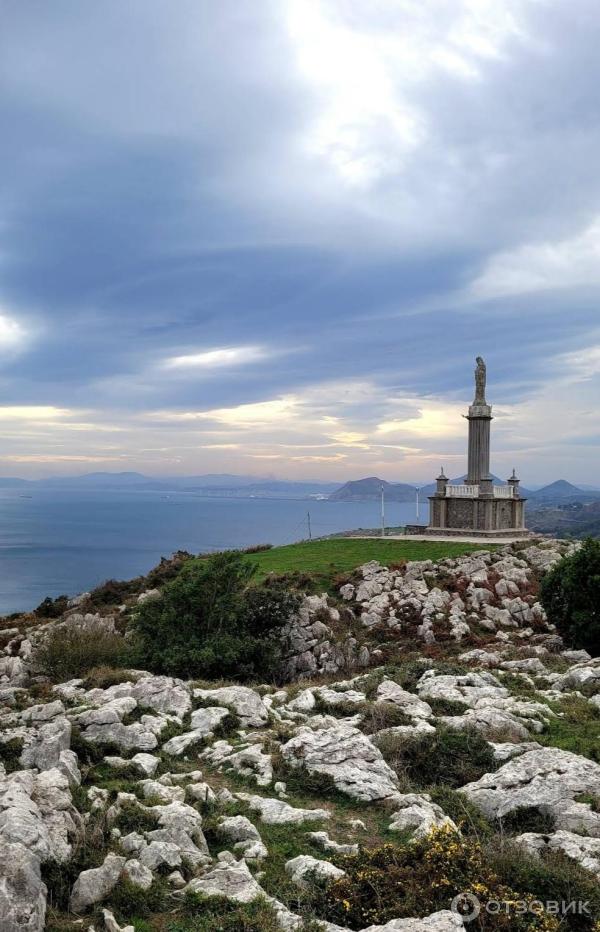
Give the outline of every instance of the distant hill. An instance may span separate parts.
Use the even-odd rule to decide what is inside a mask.
[[[383,485],[386,501],[411,502],[415,499],[415,485],[404,483],[391,483],[376,477],[369,477],[358,480],[350,481],[335,490],[328,498],[332,501],[374,501],[380,498]],[[521,494],[530,501],[532,506],[545,505],[555,505],[576,502],[588,503],[600,500],[600,491],[589,489],[582,489],[562,479],[534,491],[521,487]],[[430,483],[420,488],[420,494],[423,499],[435,493],[436,483]],[[452,485],[464,483],[466,475],[449,480]],[[506,481],[494,475],[492,477],[494,485],[503,485]]]
[[[405,502],[413,502],[415,498],[417,485],[406,483],[390,483],[377,477],[371,477],[347,482],[329,496],[329,501],[371,501],[378,500],[381,495],[381,487],[383,486],[386,501]],[[435,482],[424,486],[419,486],[421,500],[435,493],[436,487]],[[465,481],[466,475],[450,480],[450,484],[460,484]],[[502,484],[502,480],[493,475],[494,484]]]
[[[584,503],[578,502],[565,502],[557,504],[544,503],[528,509],[526,513],[526,522],[528,527],[535,532],[545,533],[557,537],[567,537],[582,538],[587,536],[600,537],[600,500]]]
[[[38,488],[72,490],[84,489],[157,491],[166,493],[186,491],[209,497],[311,498],[326,497],[339,486],[338,482],[296,481],[258,478],[254,476],[238,476],[231,474],[213,474],[190,476],[152,477],[136,472],[96,472],[73,476],[51,477],[39,480],[28,480],[11,477],[0,477],[0,488],[27,488],[30,492]]]
[[[591,502],[600,499],[600,492],[588,489],[584,490],[562,479],[529,493],[529,498],[532,502],[548,504],[563,503],[579,501],[584,502]]]
[[[380,500],[382,485],[384,490],[384,494],[387,501],[410,502],[415,499],[415,486],[403,483],[391,483],[376,477],[370,477],[348,482],[329,495],[329,501],[344,501],[351,502]]]

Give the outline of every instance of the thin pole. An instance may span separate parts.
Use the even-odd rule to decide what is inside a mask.
[[[384,491],[384,487],[382,484],[381,489],[381,536],[385,538],[385,506]]]
[[[308,510],[307,515],[308,533],[309,541],[312,541],[311,523],[310,510],[309,512]]]
[[[420,491],[419,487],[416,487],[416,519],[418,522],[419,518],[419,493]]]

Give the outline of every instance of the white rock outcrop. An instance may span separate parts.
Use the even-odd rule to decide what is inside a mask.
[[[318,773],[331,778],[338,789],[354,798],[366,801],[380,800],[392,797],[397,793],[398,781],[396,774],[386,763],[378,748],[357,728],[345,723],[340,723],[317,731],[307,727],[300,728],[295,736],[281,747],[281,753],[288,764],[294,768],[303,767],[311,774]]]

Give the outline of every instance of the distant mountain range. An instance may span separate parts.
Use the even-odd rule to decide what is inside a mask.
[[[31,491],[37,488],[53,488],[67,490],[128,490],[168,492],[192,491],[208,497],[324,498],[339,486],[338,482],[302,481],[293,481],[274,479],[260,479],[254,476],[227,474],[210,474],[195,476],[151,477],[135,472],[96,472],[74,476],[29,480],[11,477],[0,477],[0,488],[21,488],[25,491]]]
[[[335,502],[366,502],[379,500],[383,485],[386,502],[414,502],[416,485],[409,483],[391,483],[376,476],[350,481],[340,486],[339,482],[299,481],[230,474],[208,474],[192,476],[154,477],[131,471],[123,472],[97,472],[33,480],[14,477],[0,477],[0,489],[20,489],[28,493],[36,489],[87,490],[155,491],[166,494],[176,492],[192,492],[207,497],[325,499]],[[522,489],[522,493],[529,501],[531,507],[600,501],[600,490],[578,487],[562,479],[534,491]],[[435,492],[435,483],[418,487],[422,500]],[[465,475],[451,480],[452,485],[464,482]],[[502,480],[494,476],[494,484],[502,484]]]
[[[416,494],[416,486],[405,483],[390,483],[377,477],[370,477],[348,482],[337,489],[328,497],[330,501],[340,501],[355,502],[380,500],[382,485],[386,501],[401,502],[414,502]],[[600,500],[600,490],[579,488],[562,479],[534,491],[522,488],[520,493],[533,504],[538,505],[568,503],[577,501],[585,503]],[[435,493],[435,482],[419,488],[420,495],[424,498]],[[462,476],[451,480],[451,484],[462,484],[466,477]],[[505,484],[499,477],[493,476],[494,485]]]

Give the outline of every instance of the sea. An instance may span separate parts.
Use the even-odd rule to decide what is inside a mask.
[[[0,489],[0,615],[31,610],[47,596],[72,595],[88,590],[108,579],[126,579],[146,573],[164,557],[178,550],[200,553],[232,548],[243,548],[265,543],[281,545],[308,538],[308,513],[313,537],[359,528],[373,528],[382,525],[379,502],[359,503],[331,502],[326,500],[204,497],[193,492],[164,492],[141,490],[83,490],[38,488],[25,495],[21,489]],[[415,522],[415,505],[390,502],[386,506],[386,524],[393,527]],[[419,523],[427,523],[427,504],[420,503]]]

